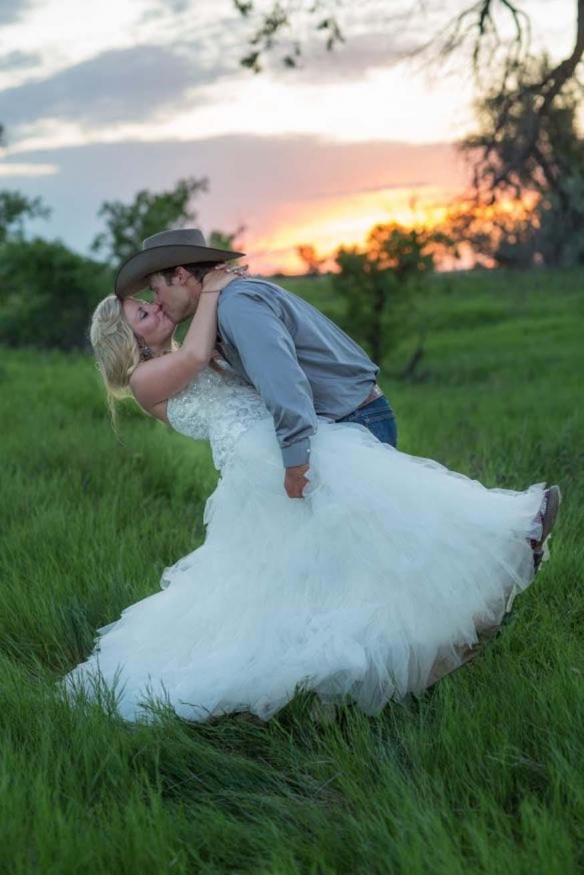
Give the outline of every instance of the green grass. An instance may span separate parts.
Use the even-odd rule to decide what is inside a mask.
[[[413,384],[382,380],[399,417],[401,450],[437,459],[490,485],[518,488],[543,480],[560,483],[565,498],[549,561],[530,590],[516,601],[509,623],[473,662],[409,705],[389,705],[376,720],[347,708],[336,724],[317,726],[308,717],[310,698],[301,696],[264,727],[226,718],[215,725],[188,724],[168,714],[158,726],[128,726],[101,709],[70,710],[55,696],[55,680],[90,652],[96,628],[114,620],[125,606],[157,590],[161,570],[203,540],[203,505],[216,480],[208,448],[174,434],[128,406],[120,414],[117,436],[111,428],[92,362],[81,357],[3,351],[0,363],[1,468],[0,645],[0,870],[12,873],[201,873],[461,873],[570,875],[584,868],[584,621],[582,507],[584,496],[584,407],[582,400],[584,302],[582,274],[480,275],[436,277],[423,308],[429,331],[424,381]],[[333,315],[338,306],[325,279],[288,284]],[[386,374],[409,353],[407,341],[384,362]]]

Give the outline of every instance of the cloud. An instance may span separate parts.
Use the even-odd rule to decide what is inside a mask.
[[[217,67],[202,69],[196,64],[197,52],[192,46],[188,56],[158,45],[143,45],[133,48],[108,51],[61,71],[46,79],[29,82],[0,92],[0,117],[6,126],[14,128],[53,118],[84,123],[88,126],[120,122],[134,122],[148,120],[163,112],[174,109],[187,99],[187,92],[216,80],[224,71]],[[194,101],[189,93],[189,106]]]
[[[10,24],[20,19],[32,5],[32,0],[4,0],[4,2],[0,3],[0,25]]]
[[[165,0],[162,3],[157,0],[153,0],[148,7],[142,14],[140,19],[140,23],[149,22],[171,17],[175,18],[191,10],[191,0]]]
[[[167,0],[167,4],[170,10],[174,15],[178,15],[183,13],[189,9],[190,5],[190,0]]]
[[[205,232],[214,228],[233,229],[244,223],[249,229],[249,240],[272,237],[274,249],[279,245],[275,239],[280,229],[291,226],[300,228],[313,222],[323,207],[332,215],[336,200],[341,204],[344,198],[378,190],[381,204],[387,202],[382,193],[391,188],[418,188],[420,178],[429,186],[454,189],[462,187],[465,178],[452,144],[442,143],[419,145],[397,142],[340,143],[313,136],[274,136],[232,135],[202,140],[95,144],[27,153],[27,163],[58,166],[59,174],[19,180],[19,188],[30,197],[40,195],[53,210],[51,222],[38,225],[38,233],[49,237],[57,235],[78,251],[87,251],[92,238],[103,228],[97,213],[104,200],[130,201],[139,189],[162,190],[172,187],[181,176],[209,177],[210,189],[195,202]],[[11,166],[10,158],[3,165]]]
[[[0,163],[0,178],[13,177],[35,177],[55,174],[59,172],[59,168],[53,164],[29,163]]]
[[[0,73],[9,71],[25,69],[37,66],[41,63],[41,57],[39,53],[23,52],[18,49],[7,54],[0,56]]]

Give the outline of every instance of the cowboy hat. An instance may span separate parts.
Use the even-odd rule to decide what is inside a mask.
[[[157,233],[145,239],[142,245],[142,251],[128,258],[119,269],[115,281],[115,294],[123,298],[145,289],[147,276],[162,270],[183,265],[211,261],[222,262],[241,257],[246,253],[236,252],[208,247],[203,234],[199,229],[180,229]]]

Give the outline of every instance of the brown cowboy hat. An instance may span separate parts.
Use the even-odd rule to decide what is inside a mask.
[[[222,262],[241,257],[246,253],[236,252],[208,247],[203,234],[199,229],[181,229],[161,232],[143,240],[142,251],[132,256],[121,265],[115,280],[115,294],[123,298],[138,292],[146,287],[148,276],[162,270],[182,265],[212,261]]]

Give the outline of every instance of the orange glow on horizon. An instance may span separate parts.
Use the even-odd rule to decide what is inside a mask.
[[[316,202],[308,200],[287,205],[286,210],[271,232],[264,234],[249,234],[244,243],[251,255],[249,261],[252,270],[261,273],[305,273],[305,266],[296,251],[299,245],[312,245],[321,257],[328,257],[332,266],[332,255],[341,246],[363,246],[373,225],[395,221],[406,226],[423,225],[429,227],[435,226],[446,217],[447,209],[446,203],[452,199],[455,191],[433,186],[416,188],[389,188],[337,198],[323,198]]]
[[[406,227],[437,228],[446,222],[460,193],[448,188],[427,186],[416,188],[389,188],[337,198],[320,199],[317,205],[309,200],[288,204],[271,232],[263,234],[248,233],[244,246],[250,254],[249,261],[251,272],[267,275],[276,273],[304,274],[306,266],[296,251],[300,245],[312,246],[319,257],[325,259],[324,269],[334,269],[334,254],[340,246],[364,246],[369,233],[374,225],[396,222]],[[501,214],[512,219],[525,218],[537,201],[537,197],[527,195],[521,200],[505,199],[494,205],[482,207],[478,215],[487,227]],[[459,262],[449,258],[441,265],[442,269],[472,266],[470,251]]]

